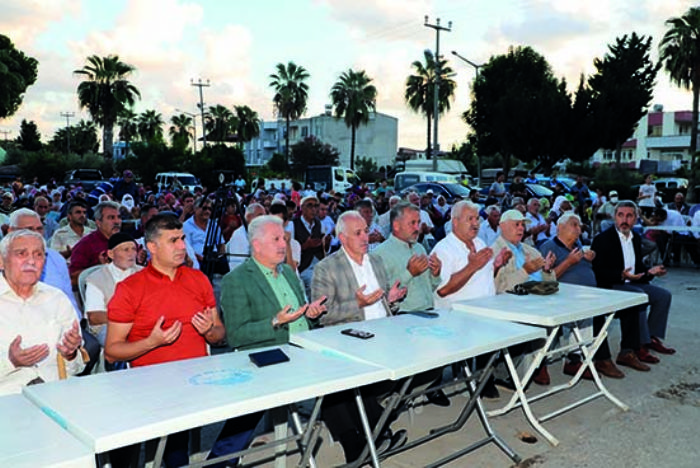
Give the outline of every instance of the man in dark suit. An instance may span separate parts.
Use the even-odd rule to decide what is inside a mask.
[[[614,213],[615,229],[608,229],[594,238],[592,248],[596,254],[592,264],[598,287],[633,292],[643,293],[648,296],[650,309],[648,319],[646,315],[646,305],[639,306],[620,312],[621,330],[621,349],[616,361],[618,365],[623,365],[641,371],[648,371],[650,367],[643,363],[658,363],[659,359],[647,351],[651,349],[662,354],[672,354],[676,351],[667,347],[661,341],[665,335],[671,300],[671,293],[663,288],[650,284],[653,277],[666,275],[666,270],[661,264],[647,269],[642,262],[641,237],[631,230],[637,219],[637,205],[631,201],[622,201],[617,204]],[[609,350],[605,344],[599,350],[596,359],[606,359],[599,353],[609,354]]]

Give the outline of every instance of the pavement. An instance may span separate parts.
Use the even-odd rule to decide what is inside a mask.
[[[665,343],[678,349],[673,356],[660,356],[661,362],[645,373],[622,367],[627,377],[617,380],[603,377],[604,383],[611,392],[631,408],[624,412],[603,397],[546,422],[544,426],[559,439],[560,445],[553,447],[531,427],[519,408],[503,416],[490,418],[491,426],[523,460],[516,465],[492,443],[443,466],[452,467],[606,467],[619,468],[670,467],[679,468],[700,466],[700,432],[697,427],[700,416],[700,364],[695,359],[700,339],[700,270],[692,268],[672,268],[666,277],[655,280],[657,284],[670,290],[674,294]],[[389,458],[381,464],[387,468],[422,467],[482,437],[483,431],[475,416],[461,430]],[[449,393],[452,403],[447,409],[430,405],[418,407],[413,414],[404,413],[393,425],[394,429],[407,428],[410,440],[452,421],[466,400],[458,386]],[[575,396],[588,394],[594,384],[583,380],[571,391],[558,394],[532,405],[536,414],[543,414],[572,400]],[[338,443],[329,443],[330,436],[324,428],[322,435],[324,442],[316,456],[317,466],[322,468],[343,464],[342,451]],[[553,385],[567,380],[561,371],[562,362],[556,362],[549,367]],[[220,425],[203,428],[202,447],[210,447]],[[610,345],[614,356],[619,346],[619,326],[615,320],[610,330]],[[502,406],[511,393],[501,389],[501,399],[483,401],[487,409],[494,409]],[[287,466],[295,466],[298,456],[290,455]],[[275,466],[269,460],[258,466]],[[536,440],[530,440],[522,435],[532,435]],[[535,384],[529,391],[539,391]],[[273,438],[271,433],[262,437]]]

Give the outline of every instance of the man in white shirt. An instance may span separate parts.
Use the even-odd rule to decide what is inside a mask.
[[[487,246],[491,246],[501,234],[500,225],[500,221],[501,213],[500,208],[496,205],[492,205],[485,208],[485,213],[487,214],[487,218],[481,222],[478,236],[483,243]]]
[[[76,244],[86,235],[94,231],[94,229],[90,228],[87,223],[87,204],[81,200],[77,200],[70,203],[67,212],[67,216],[68,224],[55,230],[50,240],[50,247],[58,252],[69,261],[72,248]]]
[[[386,236],[383,235],[381,229],[374,220],[375,216],[375,212],[373,204],[370,200],[365,199],[356,203],[355,207],[365,221],[368,227],[368,239],[369,243],[368,247],[368,251],[371,252],[385,240]]]
[[[441,276],[441,282],[435,292],[435,307],[451,310],[453,303],[457,301],[495,295],[496,291],[494,278],[497,272],[508,260],[512,254],[509,250],[505,249],[495,256],[493,250],[486,245],[478,236],[480,223],[479,206],[467,201],[460,201],[453,206],[452,213],[452,219],[453,223],[452,232],[437,244],[433,251],[442,263]]]
[[[85,310],[90,332],[97,338],[101,346],[104,346],[105,341],[107,318],[107,305],[113,296],[117,284],[143,267],[136,264],[137,252],[138,252],[137,243],[129,234],[120,232],[110,237],[107,254],[111,262],[90,273],[86,279],[85,302]]]
[[[0,279],[0,347],[0,395],[20,392],[23,386],[41,382],[58,380],[60,376],[57,354],[61,355],[66,363],[65,369],[67,374],[74,375],[80,372],[84,366],[83,356],[79,351],[82,341],[79,325],[72,306],[64,293],[39,281],[45,257],[45,242],[40,233],[25,230],[17,230],[4,237],[0,243],[3,273]]]
[[[246,225],[249,225],[252,220],[258,217],[265,215],[265,210],[263,206],[257,203],[252,203],[246,208],[244,216],[247,224],[241,226],[234,231],[229,241],[226,245],[226,252],[228,259],[229,268],[232,270],[244,262],[250,255],[250,247]]]
[[[534,246],[538,247],[543,243],[550,238],[550,232],[551,222],[545,219],[539,212],[541,204],[538,198],[534,197],[528,201],[526,217],[530,222],[528,228],[528,232],[531,237]]]

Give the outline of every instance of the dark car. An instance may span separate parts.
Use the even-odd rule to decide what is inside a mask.
[[[421,195],[425,194],[428,190],[432,190],[435,199],[442,194],[448,204],[452,204],[457,201],[457,197],[467,200],[469,197],[470,189],[460,184],[452,183],[440,183],[427,182],[414,184],[401,191],[403,196],[411,192],[415,192]]]
[[[91,192],[99,183],[107,182],[103,177],[101,171],[94,169],[74,169],[76,170],[67,171],[63,182],[66,186],[75,185],[82,185],[84,192]]]
[[[552,196],[554,192],[548,188],[538,184],[529,183],[525,183],[527,194],[527,198],[538,197],[536,198],[548,197],[548,198]],[[484,197],[488,197],[490,189],[490,186],[480,189],[480,195]],[[511,184],[512,183],[507,182],[504,185],[507,193]]]

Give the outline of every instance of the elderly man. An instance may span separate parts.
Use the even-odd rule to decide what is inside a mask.
[[[674,195],[674,201],[667,204],[666,207],[669,210],[677,211],[679,213],[685,216],[689,215],[690,206],[685,201],[685,197],[683,193],[679,192]]]
[[[325,326],[382,318],[391,315],[391,308],[405,295],[406,290],[399,287],[398,280],[391,286],[380,257],[367,255],[369,239],[368,227],[363,217],[357,211],[347,211],[339,217],[336,228],[341,245],[340,250],[321,261],[315,267],[312,283],[312,298],[326,298],[327,313],[320,317],[320,323]],[[335,439],[341,441],[347,462],[357,460],[364,448],[364,439],[360,431],[361,423],[353,404],[352,392],[343,392],[325,397],[323,417]],[[362,392],[368,419],[373,428],[384,410],[379,403],[380,395],[389,389],[385,383],[364,388]],[[406,430],[394,434],[388,428],[381,433],[377,446],[397,447],[406,442]]]
[[[390,221],[390,217],[391,209],[397,204],[401,201],[401,197],[394,195],[389,198],[389,210],[378,217],[377,223],[382,230],[382,232],[385,238],[388,238],[392,230],[392,226]]]
[[[359,200],[355,205],[355,209],[358,211],[365,221],[368,227],[369,231],[368,237],[369,241],[368,251],[371,252],[375,249],[385,240],[385,236],[382,234],[381,229],[374,220],[375,216],[375,210],[372,201],[367,199]]]
[[[118,283],[142,269],[136,262],[138,250],[137,242],[127,233],[117,233],[109,238],[107,255],[111,262],[90,273],[86,279],[85,301],[84,308],[90,331],[98,340],[103,347],[105,343],[107,317],[107,305],[113,296]]]
[[[75,200],[69,204],[67,211],[67,218],[68,224],[55,230],[53,235],[50,240],[50,247],[59,252],[65,259],[70,259],[73,247],[85,236],[94,231],[88,226],[87,219],[87,204],[81,200]]]
[[[486,219],[481,222],[478,236],[486,246],[491,246],[496,240],[500,236],[501,232],[499,224],[501,215],[500,209],[498,205],[492,205],[485,208]]]
[[[78,276],[83,270],[95,265],[107,263],[108,239],[115,233],[120,232],[122,223],[119,213],[120,206],[117,202],[100,202],[94,209],[94,213],[97,229],[93,232],[83,237],[74,247],[71,254],[69,269],[73,285],[77,286]]]
[[[306,196],[301,201],[301,216],[293,220],[293,224],[294,238],[300,243],[302,250],[302,255],[299,267],[300,274],[311,267],[310,275],[313,271],[313,266],[320,260],[324,258],[323,234],[321,223],[317,215],[319,203],[317,196]]]
[[[43,196],[37,196],[34,201],[34,210],[39,216],[41,221],[44,226],[44,231],[43,236],[48,242],[58,227],[58,223],[54,219],[47,216],[51,208],[51,204],[47,198]]]
[[[541,281],[546,280],[552,280],[556,278],[551,268],[556,259],[554,254],[550,252],[546,257],[542,256],[538,250],[522,242],[527,220],[518,210],[508,210],[501,217],[500,224],[501,234],[491,247],[496,252],[501,252],[504,248],[512,251],[512,257],[498,272],[496,276],[496,293],[500,294],[511,289],[516,285],[531,280]]]
[[[105,344],[105,358],[109,361],[129,361],[132,367],[144,366],[205,356],[208,354],[207,344],[217,344],[224,338],[225,330],[216,309],[216,302],[211,284],[203,273],[183,265],[186,255],[182,225],[175,215],[159,214],[151,219],[145,228],[145,242],[151,256],[151,261],[148,266],[120,282],[108,306],[107,316],[108,322]],[[189,433],[186,431],[169,436],[165,457],[167,466],[180,466],[188,464],[188,445]]]
[[[291,333],[309,330],[310,321],[315,319],[326,310],[321,304],[324,297],[310,304],[306,303],[302,284],[293,270],[285,263],[286,251],[285,231],[281,220],[273,216],[259,216],[251,220],[247,231],[252,255],[222,279],[221,307],[224,318],[228,343],[233,349],[240,350],[257,348],[287,343]],[[227,421],[218,439],[228,439],[227,445],[215,448],[208,457],[213,458],[242,449],[249,443],[254,429],[261,417],[261,412]],[[229,464],[235,464],[235,460],[229,460]]]
[[[319,208],[318,215],[322,225],[322,231],[325,235],[324,241],[326,242],[325,251],[329,253],[336,251],[340,245],[335,233],[335,222],[329,214],[329,199],[324,198],[319,201]],[[293,223],[288,223],[288,225],[293,227]]]
[[[531,236],[533,244],[537,247],[540,247],[543,243],[549,239],[549,235],[551,223],[542,216],[539,212],[541,204],[538,198],[534,197],[528,201],[526,217],[529,221],[529,228],[527,232]]]
[[[40,233],[26,230],[17,230],[10,233],[0,241],[0,256],[3,272],[0,278],[0,302],[2,309],[0,316],[0,347],[2,354],[0,361],[0,394],[20,393],[22,386],[48,381],[58,380],[60,376],[57,354],[61,355],[66,362],[65,369],[67,374],[74,375],[80,372],[84,366],[83,356],[79,351],[82,339],[73,307],[64,293],[39,281],[45,258],[45,242]]]
[[[615,228],[602,232],[593,239],[592,248],[596,253],[593,266],[598,286],[602,288],[642,293],[647,295],[649,302],[649,315],[647,320],[646,313],[646,304],[633,308],[639,314],[639,318],[635,317],[633,312],[625,312],[633,317],[625,322],[621,321],[622,340],[620,353],[615,363],[641,371],[650,371],[650,367],[643,363],[658,363],[659,359],[647,351],[650,349],[663,354],[674,354],[675,350],[664,345],[662,340],[665,336],[672,296],[668,290],[650,283],[654,277],[666,275],[666,270],[662,264],[649,268],[645,267],[642,261],[640,236],[632,231],[638,216],[638,206],[633,201],[620,201],[616,206],[614,214]],[[639,334],[634,326],[634,320],[639,320]]]
[[[580,219],[575,213],[566,213],[557,220],[557,236],[544,242],[540,248],[541,254],[546,255],[552,252],[556,257],[554,265],[554,272],[558,281],[592,287],[597,287],[595,276],[592,267],[592,262],[595,257],[595,252],[582,246],[579,238],[581,234],[581,224]],[[625,375],[617,368],[610,358],[608,350],[608,357],[603,353],[597,356],[595,366],[601,374],[614,378],[621,378]],[[563,368],[564,373],[568,375],[576,375],[581,365],[581,358],[579,354],[569,354],[568,359]],[[591,320],[585,320],[578,323],[580,329],[584,338],[592,338]],[[604,317],[600,316],[593,319],[598,329],[605,322]],[[586,379],[593,379],[590,371],[586,370],[582,376]],[[607,347],[607,340],[603,346]]]
[[[226,250],[230,271],[243,263],[250,255],[250,244],[248,240],[248,231],[245,226],[250,225],[253,220],[261,216],[265,215],[265,210],[263,206],[257,203],[251,203],[246,209],[244,214],[246,222],[235,230],[226,246]]]

